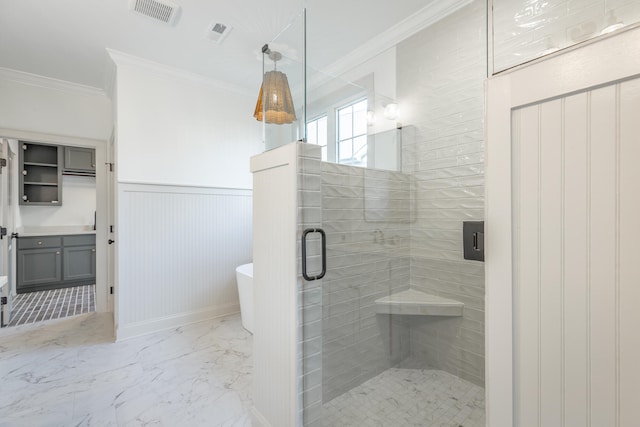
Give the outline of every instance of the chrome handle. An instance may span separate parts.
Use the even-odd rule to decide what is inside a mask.
[[[96,249],[94,248],[93,247],[92,252],[96,252]]]
[[[60,255],[60,252],[58,251],[57,250],[56,255]]]
[[[42,241],[38,241],[37,243],[38,245],[42,245],[43,242]]]
[[[23,170],[22,173],[25,177],[26,176],[28,172],[26,171],[28,170]]]

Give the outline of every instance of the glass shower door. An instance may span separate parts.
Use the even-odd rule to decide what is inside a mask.
[[[384,314],[389,296],[409,289],[409,226],[413,207],[410,177],[401,173],[320,162],[320,147],[301,143],[307,152],[316,154],[300,159],[300,232],[321,228],[326,234],[326,275],[320,280],[303,280],[300,292],[300,303],[302,307],[303,391],[304,425],[360,425],[367,420],[367,408],[356,401],[363,398],[387,400],[386,395],[367,392],[379,380],[380,375],[409,357],[408,325],[404,317]],[[311,274],[321,270],[322,261],[320,239],[311,237],[306,242],[307,271]],[[354,408],[362,408],[360,413],[354,412]]]

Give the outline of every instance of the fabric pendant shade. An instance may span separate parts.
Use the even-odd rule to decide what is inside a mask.
[[[254,116],[258,121],[262,121],[264,113],[265,122],[271,124],[289,124],[296,120],[295,110],[288,82],[287,76],[282,72],[274,70],[265,73],[263,83],[260,89],[259,95],[254,114]]]

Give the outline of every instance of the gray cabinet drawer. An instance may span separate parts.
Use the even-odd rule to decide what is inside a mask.
[[[85,235],[72,235],[63,237],[63,246],[67,247],[70,246],[88,246],[92,245],[95,246],[95,234],[87,234]]]
[[[44,236],[42,237],[20,237],[18,240],[18,249],[29,249],[50,248],[54,248],[62,246],[62,238],[57,236]]]

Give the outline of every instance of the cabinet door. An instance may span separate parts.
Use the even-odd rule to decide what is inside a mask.
[[[24,141],[20,141],[21,146],[20,155],[20,170],[19,179],[20,199],[19,203],[22,205],[37,205],[58,206],[62,205],[62,170],[63,152],[61,147],[53,145],[31,143]]]
[[[76,172],[91,172],[95,173],[95,150],[88,148],[68,147],[64,147],[64,167],[65,171]]]
[[[48,248],[44,249],[22,250],[18,251],[18,287],[52,283],[58,282],[62,280],[62,271],[61,248]]]
[[[78,246],[76,247],[72,247],[64,248],[64,265],[63,280],[67,281],[86,280],[95,278],[96,274],[96,269],[95,246]]]

